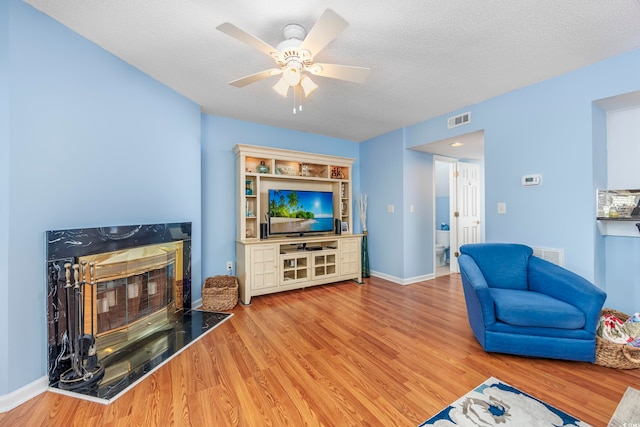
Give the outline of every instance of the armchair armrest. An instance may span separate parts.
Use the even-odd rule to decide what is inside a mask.
[[[570,304],[584,312],[586,317],[585,330],[595,333],[600,313],[606,297],[606,293],[584,278],[566,269],[539,258],[531,256],[529,261],[528,270],[529,289],[555,298]]]
[[[489,291],[489,287],[483,274],[478,266],[471,256],[462,253],[458,258],[458,262],[465,293],[469,313],[475,312],[482,315],[482,322],[485,327],[496,323],[494,301]]]

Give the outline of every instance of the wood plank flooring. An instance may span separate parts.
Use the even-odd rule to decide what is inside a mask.
[[[208,334],[117,400],[108,406],[47,392],[0,416],[0,426],[409,426],[416,426],[492,375],[595,426],[606,426],[627,386],[640,388],[640,370],[621,371],[586,363],[525,358],[484,352],[474,338],[468,324],[459,275],[453,274],[403,287],[377,278],[367,279],[366,286],[348,282],[253,298],[251,306],[236,306],[232,318]]]

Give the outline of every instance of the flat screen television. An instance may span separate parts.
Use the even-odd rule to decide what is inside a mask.
[[[334,224],[333,207],[333,193],[329,191],[283,190],[269,189],[269,235],[302,235],[308,233],[315,233],[332,232]]]

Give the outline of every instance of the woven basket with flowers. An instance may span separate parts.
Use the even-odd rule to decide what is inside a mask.
[[[640,368],[640,348],[631,346],[626,344],[618,344],[596,335],[596,359],[595,363],[602,366],[620,369],[635,369]],[[601,311],[601,316],[608,314],[614,315],[624,323],[629,317],[627,314],[610,308],[603,308]]]

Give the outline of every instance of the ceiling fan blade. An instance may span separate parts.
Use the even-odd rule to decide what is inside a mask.
[[[244,77],[230,82],[228,83],[231,85],[238,88],[246,86],[257,81],[277,75],[282,73],[282,69],[274,68],[260,72],[250,75]]]
[[[338,15],[331,9],[327,9],[311,29],[303,41],[299,48],[300,50],[305,49],[311,52],[313,56],[317,55],[320,51],[342,32],[348,25],[348,22]]]
[[[349,81],[357,83],[364,83],[369,75],[370,68],[352,66],[333,64],[316,63],[306,69],[310,73],[318,76],[331,78]]]
[[[217,28],[220,31],[252,47],[259,50],[269,56],[273,57],[272,53],[276,53],[279,51],[267,43],[259,39],[230,23],[224,23],[215,28]]]

